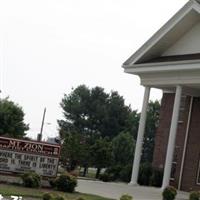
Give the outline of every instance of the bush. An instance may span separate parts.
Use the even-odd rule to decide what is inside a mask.
[[[109,174],[112,178],[113,176],[113,180],[115,180],[119,179],[121,170],[122,170],[122,167],[118,165],[117,166],[113,166],[106,169],[105,173]]]
[[[104,182],[114,181],[114,175],[113,174],[109,174],[106,172],[102,174],[100,174],[99,179],[103,181]]]
[[[125,194],[121,196],[120,199],[121,200],[132,200],[133,198],[133,197],[127,194]]]
[[[190,193],[189,200],[199,200],[200,198],[200,192],[196,191],[193,191]]]
[[[48,181],[50,185],[52,188],[56,188],[56,181],[55,183],[56,179],[54,178],[55,179],[50,178],[49,180],[48,178]]]
[[[65,200],[63,196],[57,195],[54,197],[54,200]]]
[[[152,175],[152,171],[153,171],[152,167],[150,163],[144,163],[142,164],[141,164],[139,172],[139,177],[138,181],[139,185],[143,185],[148,186],[150,185],[150,178]]]
[[[175,188],[171,186],[169,186],[165,188],[162,194],[163,198],[163,200],[174,200],[177,194],[177,192]]]
[[[82,197],[79,197],[75,200],[86,200]]]
[[[64,200],[64,197],[60,196],[61,195],[57,195],[50,193],[45,193],[43,196],[43,200]]]
[[[120,170],[120,175],[119,176],[121,181],[128,182],[130,182],[131,179],[132,167],[131,165],[126,165],[128,166],[123,167],[121,171]]]
[[[50,193],[45,193],[44,195],[43,193],[43,198],[41,199],[46,200],[53,200],[54,198],[52,194]]]
[[[150,185],[153,186],[157,187],[161,187],[163,178],[163,171],[159,169],[153,169],[152,175],[150,179]]]
[[[25,173],[21,176],[22,180],[24,186],[27,187],[37,188],[41,186],[41,178],[37,173],[33,172],[28,172],[26,173]]]
[[[74,192],[75,188],[77,185],[77,181],[76,177],[73,176],[67,173],[65,173],[63,174],[58,177],[53,181],[51,183],[53,187],[60,191],[67,192],[72,192],[70,193]]]
[[[122,167],[118,165],[116,166],[114,166],[107,168],[103,174],[100,174],[99,179],[105,182],[114,181],[118,179],[120,179],[120,173],[122,169]]]

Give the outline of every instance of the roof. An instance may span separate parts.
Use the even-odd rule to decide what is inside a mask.
[[[151,59],[144,62],[142,63],[150,63],[165,62],[180,61],[196,60],[200,60],[200,53],[196,53],[198,54],[188,54],[182,55],[166,56],[156,57]],[[137,64],[139,64],[138,62]]]
[[[163,52],[169,48],[171,46],[197,23],[200,22],[200,0],[190,0],[179,11],[157,32],[137,51],[127,60],[123,63],[123,67],[126,68],[134,67],[135,64],[146,63],[158,62],[175,61],[195,59],[200,59],[200,52],[198,53],[185,55],[167,56],[162,56]]]

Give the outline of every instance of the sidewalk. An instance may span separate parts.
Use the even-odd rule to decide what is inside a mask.
[[[78,186],[76,190],[83,193],[88,193],[102,196],[115,199],[119,199],[122,194],[128,194],[133,196],[135,200],[162,200],[161,190],[158,188],[149,187],[137,186],[132,186],[122,183],[108,183],[97,181],[83,180],[79,180],[78,182]],[[178,192],[177,199],[178,200],[188,200],[188,193],[182,192]]]

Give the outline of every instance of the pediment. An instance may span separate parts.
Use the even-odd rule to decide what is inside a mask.
[[[135,53],[123,64],[123,68],[129,68],[132,66],[144,63],[161,62],[167,62],[171,61],[173,62],[178,61],[191,60],[200,60],[200,1],[196,0],[190,0],[187,4],[174,15],[160,30],[156,33]]]

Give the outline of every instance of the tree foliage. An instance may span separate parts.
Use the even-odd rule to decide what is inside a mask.
[[[143,149],[142,162],[147,162],[152,163],[153,157],[154,146],[155,140],[156,129],[157,129],[159,123],[159,119],[160,105],[159,101],[154,101],[156,102],[150,101],[148,107],[147,114],[146,127],[144,136]]]
[[[84,85],[81,85],[76,88],[72,90],[70,94],[65,94],[62,100],[60,105],[63,110],[64,120],[58,120],[59,128],[60,135],[64,142],[62,146],[62,152],[63,162],[66,163],[67,159],[70,164],[71,168],[77,164],[86,167],[90,164],[95,165],[99,169],[107,166],[104,162],[108,163],[108,155],[110,151],[108,147],[111,140],[128,126],[131,109],[125,105],[123,97],[118,94],[117,92],[113,91],[110,93],[106,93],[103,88],[99,87],[95,87],[90,89]]]
[[[16,138],[21,138],[25,136],[26,134],[25,132],[29,129],[27,124],[24,123],[24,113],[21,107],[17,104],[16,104],[12,101],[11,101],[7,98],[3,99],[0,99],[0,135],[3,136],[8,136]]]
[[[94,144],[90,148],[90,152],[92,163],[92,165],[96,167],[97,169],[96,178],[98,178],[100,173],[101,169],[107,167],[111,162],[111,155],[112,149],[111,142],[105,137],[106,138],[101,138],[96,140]]]
[[[126,132],[121,132],[120,134],[115,137],[112,141],[112,150],[113,162],[112,164],[117,166],[124,166],[130,164],[132,164],[133,160],[133,154],[135,147],[135,142],[133,138],[130,133]]]
[[[71,93],[67,95],[65,94],[60,104],[63,110],[64,118],[63,120],[57,120],[60,128],[60,134],[62,138],[66,134],[64,133],[74,130],[79,133],[84,135],[92,135],[94,134],[100,137],[106,137],[112,138],[124,130],[128,123],[129,116],[131,112],[130,107],[125,105],[123,97],[119,95],[116,91],[113,91],[109,94],[105,92],[103,88],[97,87],[90,89],[84,85],[82,85],[71,91]]]
[[[103,88],[99,87],[89,88],[84,85],[80,85],[69,93],[64,95],[60,105],[63,110],[63,114],[64,118],[62,120],[58,120],[60,136],[63,140],[62,155],[63,161],[70,163],[70,168],[74,168],[78,164],[83,167],[94,166],[99,169],[110,166],[119,166],[119,168],[130,167],[132,164],[139,122],[140,113],[135,110],[133,112],[128,105],[127,107],[124,102],[124,98],[115,91],[111,91],[110,93],[106,93]],[[149,105],[147,115],[147,122],[144,137],[142,161],[152,163],[155,133],[158,123],[160,105],[158,101],[148,103]],[[112,161],[110,164],[110,159],[112,156]],[[111,144],[112,146],[112,152],[111,149]]]

